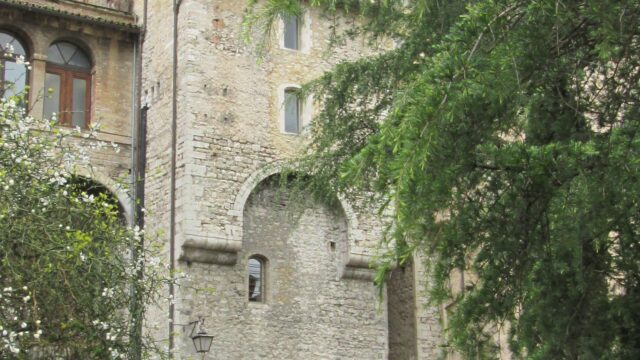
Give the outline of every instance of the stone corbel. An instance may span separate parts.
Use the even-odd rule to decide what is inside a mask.
[[[373,281],[375,274],[375,269],[371,268],[370,265],[372,262],[372,255],[350,253],[348,256],[348,260],[345,265],[341,275],[342,278],[354,279],[370,281]]]
[[[187,262],[194,262],[210,264],[229,265],[234,265],[237,261],[237,253],[241,250],[242,242],[238,240],[221,237],[216,237],[211,236],[198,238],[192,237],[186,240],[182,246],[182,252],[179,260]]]
[[[349,253],[348,260],[342,271],[341,278],[354,279],[370,281],[374,280],[376,273],[375,264],[373,260],[373,256],[367,254]],[[395,269],[398,264],[392,264],[391,269]]]

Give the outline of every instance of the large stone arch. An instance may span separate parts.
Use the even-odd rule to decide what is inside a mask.
[[[182,246],[182,252],[180,259],[189,262],[213,263],[227,265],[234,265],[237,260],[237,253],[242,250],[243,242],[243,213],[247,200],[255,188],[268,177],[283,172],[289,164],[284,161],[276,161],[260,168],[251,173],[240,186],[227,213],[228,221],[225,226],[223,234],[209,234],[205,237],[187,239]],[[340,260],[340,277],[353,278],[372,280],[375,272],[369,266],[373,258],[370,253],[372,249],[364,249],[356,245],[359,241],[364,240],[364,233],[360,227],[357,215],[353,208],[342,196],[338,199],[347,221],[347,243],[344,255]]]
[[[279,169],[272,167],[251,178],[258,184],[247,184],[248,196],[241,194],[235,211],[242,209],[243,233],[241,249],[238,253],[237,263],[228,271],[240,276],[230,296],[223,295],[228,303],[235,292],[243,303],[234,317],[243,326],[232,329],[237,333],[226,342],[240,344],[236,358],[261,356],[272,358],[295,359],[311,355],[323,358],[382,358],[387,350],[385,339],[387,324],[385,312],[381,311],[375,287],[368,281],[341,279],[348,256],[346,249],[348,228],[346,211],[338,204],[327,204],[299,193],[280,179]],[[264,260],[260,277],[261,291],[259,300],[252,297],[256,282],[249,259],[257,257]],[[372,344],[372,338],[380,339]]]
[[[347,222],[347,241],[345,255],[341,261],[341,266],[340,277],[372,279],[374,273],[368,269],[372,260],[372,256],[363,252],[358,250],[356,243],[364,238],[363,232],[360,228],[357,215],[351,204],[343,197],[339,196],[338,200]],[[274,162],[263,167],[250,174],[241,186],[236,196],[232,207],[228,212],[229,217],[233,220],[232,224],[227,225],[226,233],[231,234],[232,241],[237,242],[241,247],[243,236],[243,214],[248,198],[257,186],[267,178],[282,172],[289,164],[285,162]]]
[[[228,211],[229,216],[234,217],[242,224],[243,211],[249,197],[256,187],[267,178],[282,172],[288,164],[284,162],[274,162],[257,170],[248,176],[237,193],[232,208]],[[347,219],[349,230],[349,237],[357,237],[361,233],[358,227],[358,220],[352,207],[343,197],[338,199]],[[239,239],[243,238],[241,233],[240,233]]]

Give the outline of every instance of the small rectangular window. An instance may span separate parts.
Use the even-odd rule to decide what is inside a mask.
[[[250,258],[248,262],[249,282],[249,301],[258,302],[264,302],[264,260],[254,257]]]
[[[289,49],[298,50],[300,49],[299,42],[299,20],[297,16],[290,16],[284,19],[284,47]]]
[[[284,106],[285,108],[284,131],[287,133],[296,133],[296,134],[300,132],[300,106],[299,93],[295,90],[285,90],[285,102]]]

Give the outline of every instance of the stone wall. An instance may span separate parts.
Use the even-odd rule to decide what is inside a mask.
[[[381,222],[373,212],[355,211],[345,203],[341,218],[314,204],[292,227],[274,228],[274,223],[282,224],[285,214],[279,210],[269,213],[270,196],[255,188],[265,179],[277,172],[283,162],[295,157],[304,145],[305,137],[281,132],[281,91],[285,85],[301,85],[320,76],[340,62],[377,52],[358,41],[349,41],[327,52],[333,26],[313,10],[305,14],[302,51],[282,49],[275,33],[265,59],[258,61],[254,46],[245,43],[241,34],[245,1],[215,0],[183,0],[178,17],[177,109],[176,190],[176,268],[188,277],[179,282],[174,300],[176,324],[185,324],[204,315],[208,329],[216,336],[209,358],[248,359],[287,359],[304,358],[325,359],[383,359],[389,354],[385,299],[377,299],[372,285],[373,271],[367,268],[381,236]],[[173,22],[172,0],[155,0],[148,3],[148,29],[143,48],[143,102],[149,106],[148,161],[146,189],[147,231],[168,250],[161,262],[169,267],[170,186]],[[250,303],[247,298],[247,257],[256,252],[263,253],[270,262],[270,289],[266,304]],[[166,302],[150,314],[148,328],[158,327],[157,339],[169,338],[166,322],[168,306]],[[188,336],[189,328],[176,325],[176,356],[187,358],[193,355],[193,346]],[[333,253],[327,247],[327,238],[339,236]],[[305,256],[313,259],[314,267],[305,267],[301,260]]]
[[[142,105],[148,107],[146,149],[147,153],[145,187],[145,204],[146,212],[145,223],[146,241],[150,246],[153,241],[163,249],[161,258],[151,260],[166,269],[170,269],[169,252],[169,238],[170,206],[169,202],[170,184],[172,89],[171,83],[172,71],[172,13],[172,0],[153,0],[148,2],[147,29],[141,51],[143,55],[141,99]],[[157,306],[148,309],[145,330],[159,340],[159,346],[166,349],[168,345],[169,332],[168,313],[168,290],[164,289],[164,298],[159,299]],[[143,1],[134,1],[134,7],[140,20],[144,18]]]
[[[410,260],[408,263],[401,267],[392,270],[390,277],[387,282],[387,291],[389,342],[389,360],[415,360],[417,356],[416,317],[416,300],[414,270],[414,266]]]
[[[417,359],[438,359],[442,358],[443,352],[442,334],[441,309],[430,305],[428,295],[430,285],[428,279],[425,261],[430,261],[419,252],[414,255],[413,267],[414,265],[416,300],[416,315],[418,355]]]
[[[359,280],[340,279],[335,243],[346,242],[346,220],[341,210],[333,210],[312,201],[291,201],[286,190],[268,180],[259,185],[246,204],[244,218],[244,241],[236,265],[230,266],[192,264],[184,270],[193,276],[182,289],[189,292],[191,286],[201,289],[210,287],[212,292],[194,291],[184,302],[185,314],[194,318],[206,316],[208,330],[216,335],[212,348],[211,358],[230,359],[386,359],[386,314],[379,310],[373,283]],[[266,282],[265,299],[261,302],[248,301],[248,257],[261,254],[266,260],[265,273]],[[183,337],[182,357],[194,353],[191,343]]]

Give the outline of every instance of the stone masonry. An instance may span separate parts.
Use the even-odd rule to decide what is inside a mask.
[[[30,74],[32,112],[40,115],[48,46],[58,38],[74,42],[87,50],[93,60],[91,121],[103,124],[98,139],[121,146],[119,153],[110,148],[91,153],[92,167],[79,169],[79,174],[101,183],[114,193],[128,212],[134,207],[128,191],[115,187],[116,179],[128,178],[136,153],[136,129],[141,116],[137,105],[147,108],[145,199],[147,241],[158,243],[164,251],[158,262],[181,275],[177,287],[149,311],[145,330],[173,352],[175,359],[199,359],[191,343],[189,322],[204,316],[207,330],[215,336],[211,350],[204,359],[436,359],[440,354],[440,311],[426,306],[424,272],[420,259],[394,271],[382,298],[373,284],[374,271],[368,265],[374,259],[383,229],[377,215],[341,200],[335,209],[306,199],[276,184],[279,172],[304,146],[306,135],[283,133],[283,89],[299,86],[322,75],[339,63],[380,52],[352,39],[327,51],[334,24],[315,11],[308,10],[301,19],[299,51],[281,47],[283,24],[278,23],[264,58],[258,61],[255,45],[245,43],[241,35],[245,0],[0,0],[0,28],[19,35],[28,45],[33,68]],[[261,302],[249,301],[248,259],[258,254],[264,261],[264,296]],[[303,100],[302,126],[310,122],[314,111],[312,100]],[[175,196],[175,231],[171,233],[171,194]],[[172,134],[173,104],[177,107],[176,134]],[[173,43],[175,8],[177,12],[177,43]],[[175,168],[172,164],[172,135],[175,135]],[[173,63],[173,46],[177,46],[178,62]]]

